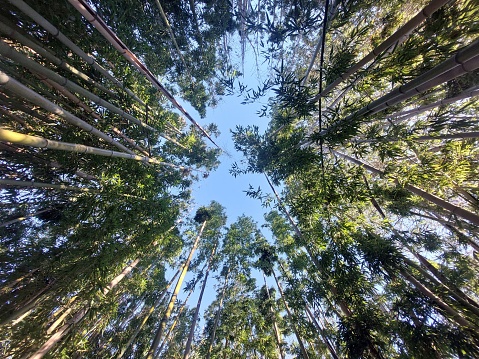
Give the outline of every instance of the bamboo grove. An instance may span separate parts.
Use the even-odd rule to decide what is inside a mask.
[[[479,358],[479,199],[478,180],[479,6],[475,0],[325,0],[191,1],[1,0],[0,23],[0,207],[0,348],[4,358],[345,358]],[[183,106],[187,102],[202,116],[226,94],[240,95],[245,103],[260,101],[267,103],[257,115],[269,121],[266,132],[239,123],[230,135],[242,158],[229,169],[233,177],[251,173],[264,176],[268,187],[252,186],[245,193],[263,203],[264,218],[251,218],[248,213],[227,222],[226,209],[214,200],[195,209],[193,186],[218,167],[221,154],[216,124],[204,125]],[[257,89],[246,86],[237,78],[249,51],[267,74]],[[236,57],[230,43],[236,41],[241,52]]]

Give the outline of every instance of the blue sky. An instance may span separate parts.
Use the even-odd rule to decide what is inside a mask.
[[[259,117],[257,112],[267,101],[267,97],[253,104],[242,105],[243,97],[234,95],[225,97],[220,101],[217,107],[207,109],[207,117],[201,120],[196,111],[186,103],[182,103],[188,112],[203,126],[209,123],[216,123],[221,133],[219,138],[214,141],[230,155],[223,154],[220,158],[221,163],[215,171],[211,172],[208,178],[202,179],[194,185],[192,194],[196,207],[207,205],[214,199],[224,207],[228,218],[227,226],[235,222],[238,217],[242,215],[250,216],[257,222],[259,227],[264,223],[263,214],[270,209],[263,208],[259,200],[248,197],[245,192],[251,184],[255,189],[259,186],[266,193],[270,193],[269,185],[262,174],[248,174],[234,177],[228,172],[234,162],[241,162],[242,154],[235,151],[230,129],[235,129],[236,125],[255,125],[259,127],[261,134],[266,128],[270,119],[263,117]],[[209,276],[200,311],[200,320],[197,330],[204,326],[202,315],[211,302],[215,299],[217,282],[214,278],[215,272]],[[258,84],[257,75],[257,68],[251,57],[247,56],[245,60],[245,77],[238,79],[254,89]],[[188,303],[191,308],[195,307],[201,284],[198,284],[196,290],[190,298]],[[254,271],[258,287],[262,286],[263,278],[259,271]],[[264,228],[260,228],[263,234],[270,240],[270,231]],[[182,300],[187,296],[182,289],[178,298]],[[188,274],[184,282],[191,280],[193,276]],[[268,280],[269,287],[274,285]]]

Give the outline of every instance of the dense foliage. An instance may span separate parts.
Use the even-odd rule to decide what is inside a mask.
[[[0,198],[0,350],[5,358],[285,358],[479,358],[479,220],[477,95],[479,91],[479,6],[475,0],[431,1],[277,0],[247,1],[71,0],[65,1],[3,0],[0,18]],[[234,177],[253,172],[265,176],[269,188],[251,187],[246,193],[264,204],[264,219],[252,218],[246,213],[228,224],[224,208],[217,201],[194,209],[192,187],[218,167],[221,151],[208,135],[219,135],[215,123],[202,127],[177,104],[187,100],[202,116],[226,93],[239,94],[245,104],[266,98],[268,104],[257,114],[270,120],[266,132],[239,123],[232,133],[235,147],[244,157],[230,169]],[[255,90],[236,79],[249,48],[268,76]],[[106,37],[76,10],[87,5],[110,29]],[[111,33],[123,42],[122,52],[136,54],[134,65],[111,44]],[[213,301],[202,303],[208,282],[216,288]],[[237,41],[240,51],[236,61],[230,42]]]

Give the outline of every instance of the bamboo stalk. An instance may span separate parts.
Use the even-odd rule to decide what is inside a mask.
[[[99,121],[103,121],[103,119],[90,107],[83,102],[75,95],[59,84],[51,80],[45,79],[44,81],[51,86],[68,98],[83,109],[90,115],[94,118]],[[133,147],[144,155],[149,156],[148,152],[144,149],[135,143],[135,141],[123,134],[117,127],[111,126],[112,131],[117,135],[121,137]]]
[[[69,123],[74,125],[98,137],[106,142],[111,144],[125,152],[132,154],[135,154],[133,152],[112,138],[91,125],[46,99],[17,81],[0,70],[0,86],[11,91],[48,111],[61,117]]]
[[[132,91],[127,88],[118,80],[105,69],[95,61],[95,59],[87,54],[76,45],[57,28],[49,22],[37,12],[23,1],[21,0],[8,0],[11,4],[15,6],[34,21],[57,39],[96,70],[109,80],[122,89],[131,97],[145,107],[145,103],[135,95]]]
[[[123,357],[126,351],[136,338],[141,330],[144,326],[151,315],[154,311],[160,304],[163,300],[166,295],[169,288],[176,278],[180,273],[180,270],[178,270],[164,289],[161,295],[151,307],[139,326],[135,330],[130,338],[127,343],[123,346],[121,350],[117,356],[118,359]]]
[[[414,137],[404,138],[387,138],[389,137],[382,138],[361,140],[353,141],[356,143],[362,143],[385,142],[395,142],[404,140],[405,141],[419,141],[440,140],[461,139],[461,140],[473,138],[479,138],[479,131],[473,131],[471,132],[463,132],[450,134],[446,134],[428,135]]]
[[[210,256],[203,281],[200,293],[195,310],[193,318],[191,322],[191,326],[189,335],[185,346],[184,359],[188,359],[190,355],[190,352],[193,339],[197,320],[198,320],[199,312],[206,285],[213,260],[216,250],[216,244],[211,252]]]
[[[479,226],[479,215],[476,214],[452,204],[438,197],[419,188],[408,184],[404,187],[412,193],[417,195],[430,202],[444,209],[452,214],[454,214],[467,220],[474,224]],[[340,152],[334,150],[330,150],[335,154],[350,161],[351,162],[363,167],[370,172],[376,175],[383,176],[384,172],[359,160]],[[397,179],[393,180],[398,183]]]
[[[301,86],[305,85],[309,77],[311,71],[313,67],[317,56],[320,50],[324,53],[324,45],[326,32],[328,24],[330,23],[336,12],[340,3],[339,0],[334,3],[334,0],[332,5],[331,3],[331,8],[328,12],[328,8],[329,7],[325,6],[325,12],[323,20],[323,25],[320,31],[320,39],[317,44],[314,51],[309,65],[302,81],[301,82]]]
[[[332,91],[335,87],[348,78],[369,62],[382,53],[397,42],[410,35],[410,33],[442,6],[449,2],[449,0],[433,0],[424,8],[410,20],[377,47],[365,57],[342,74],[319,94],[312,99],[313,102],[317,102],[320,98],[325,96]]]
[[[34,72],[58,83],[72,91],[76,92],[101,106],[105,107],[109,110],[151,131],[157,131],[155,129],[122,110],[116,106],[94,94],[75,83],[49,69],[48,69],[15,50],[0,39],[0,54],[7,57]]]
[[[436,66],[432,69],[403,85],[398,87],[387,94],[365,106],[354,113],[337,122],[328,128],[320,131],[319,135],[323,136],[345,124],[360,117],[369,116],[377,113],[404,100],[408,99],[433,87],[479,68],[479,39],[455,53],[455,55]]]
[[[151,72],[123,42],[118,37],[85,1],[81,0],[69,0],[70,4],[76,8],[110,43],[134,66],[152,83],[154,87],[158,90],[191,122],[218,148],[220,148],[211,137],[178,102],[166,89]]]
[[[401,122],[411,117],[431,109],[437,107],[445,105],[456,102],[460,100],[479,95],[479,86],[474,86],[465,90],[458,95],[453,97],[440,100],[430,104],[421,106],[411,110],[399,112],[388,116],[390,118],[398,118],[393,122]]]
[[[192,77],[190,71],[180,50],[168,19],[163,9],[159,0],[155,0],[157,6],[160,12],[162,18],[165,24],[168,33],[182,62],[184,66],[187,71],[190,78]]]
[[[180,166],[170,163],[160,161],[154,158],[152,158],[104,149],[77,144],[68,143],[50,140],[40,137],[26,135],[0,128],[0,141],[4,141],[32,147],[53,149],[78,153],[88,153],[102,156],[128,159],[170,167],[182,170],[191,170],[191,168]]]
[[[0,179],[0,185],[6,186],[29,187],[38,188],[53,189],[57,189],[71,191],[86,192],[99,193],[100,191],[96,189],[87,188],[83,188],[58,184],[43,183],[34,181],[24,181],[4,179]]]
[[[115,93],[107,89],[106,87],[92,79],[87,75],[81,71],[70,65],[66,61],[59,58],[51,52],[14,29],[15,25],[10,23],[6,18],[0,15],[0,31],[6,34],[11,38],[15,39],[23,45],[29,48],[38,54],[42,56],[52,63],[60,67],[69,71],[83,80],[88,83],[107,93],[108,94],[113,97],[118,97]]]
[[[188,270],[189,265],[192,259],[193,255],[197,248],[207,221],[204,221],[200,229],[197,237],[183,266],[182,271],[169,302],[167,309],[161,320],[147,355],[147,359],[152,359],[156,356],[156,352],[160,343],[161,338],[163,335],[166,325],[166,323],[170,317],[172,312],[174,308],[175,302],[182,285],[184,279]]]

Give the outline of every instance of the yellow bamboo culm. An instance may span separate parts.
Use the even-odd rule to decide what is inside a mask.
[[[188,169],[184,167],[165,162],[158,161],[157,159],[136,155],[109,150],[102,149],[94,147],[57,141],[50,140],[40,137],[27,135],[1,128],[0,129],[0,141],[10,142],[21,145],[39,148],[45,148],[80,153],[88,153],[103,156],[129,159],[176,168],[182,170]]]

